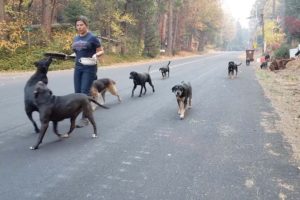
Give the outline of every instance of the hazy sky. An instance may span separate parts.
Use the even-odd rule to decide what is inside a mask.
[[[240,21],[242,27],[247,28],[249,24],[249,20],[246,18],[250,16],[250,12],[255,1],[256,0],[223,0],[223,5],[226,10],[230,13],[231,13],[234,18]]]

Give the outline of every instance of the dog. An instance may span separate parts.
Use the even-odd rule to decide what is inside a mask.
[[[130,72],[130,76],[129,79],[133,79],[134,86],[132,90],[132,94],[131,97],[135,96],[134,95],[134,90],[136,89],[137,85],[141,85],[141,89],[140,92],[139,97],[141,97],[143,89],[144,88],[145,90],[144,95],[146,94],[146,90],[147,92],[145,85],[147,81],[152,88],[153,92],[155,92],[154,86],[153,86],[151,78],[149,73],[151,66],[149,66],[148,71],[148,73],[138,73],[134,71]]]
[[[237,77],[238,71],[238,66],[239,66],[243,63],[237,64],[236,64],[232,61],[231,60],[228,64],[228,75],[231,79],[234,75],[235,73],[235,77]]]
[[[268,62],[262,62],[262,64],[260,66],[261,69],[267,68],[268,66]]]
[[[99,97],[102,97],[103,101],[104,104],[105,102],[105,95],[106,91],[109,91],[112,95],[117,96],[119,103],[121,102],[121,99],[117,91],[116,84],[117,83],[113,80],[108,78],[103,78],[101,79],[100,79],[93,81],[90,91],[90,94],[93,98],[95,100],[99,99]],[[96,107],[94,105],[93,109],[94,111]]]
[[[167,65],[164,67],[159,68],[159,70],[162,74],[162,78],[165,78],[167,75],[169,77],[170,70],[169,66],[171,62],[170,60]]]
[[[29,148],[33,150],[37,149],[42,142],[42,141],[51,120],[53,123],[53,128],[54,132],[59,138],[63,137],[67,137],[71,134],[75,127],[75,121],[78,115],[83,111],[83,116],[87,118],[92,123],[94,132],[92,136],[93,138],[97,137],[97,129],[93,114],[92,108],[90,102],[97,104],[99,106],[107,109],[107,107],[101,105],[96,101],[90,97],[84,94],[80,93],[75,93],[63,96],[57,96],[53,95],[51,90],[47,86],[46,84],[40,81],[35,85],[34,92],[34,97],[36,105],[38,109],[41,123],[41,128],[38,139],[35,145]],[[63,135],[59,134],[57,128],[58,122],[68,118],[70,118],[71,122],[69,132]]]
[[[187,83],[183,82],[180,84],[176,85],[172,87],[172,92],[175,93],[179,109],[178,110],[178,114],[180,115],[180,119],[184,119],[185,113],[187,106],[187,104],[189,104],[189,108],[191,108],[192,94],[192,88],[190,83],[189,82]]]
[[[48,80],[47,75],[48,69],[52,61],[52,57],[48,57],[34,63],[35,67],[36,67],[36,71],[30,78],[26,83],[24,89],[24,97],[25,111],[29,119],[32,123],[34,127],[35,132],[38,133],[40,131],[36,123],[32,118],[32,114],[34,111],[38,111],[38,108],[34,102],[34,93],[33,95],[34,88],[37,82],[41,81],[46,84],[48,84]]]

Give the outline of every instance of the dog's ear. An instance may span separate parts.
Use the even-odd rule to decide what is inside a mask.
[[[51,90],[50,91],[49,89],[49,93],[52,97],[53,93]]]
[[[177,86],[173,86],[172,89],[173,94],[176,90]]]

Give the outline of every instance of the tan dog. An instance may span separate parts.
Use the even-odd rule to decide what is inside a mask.
[[[116,86],[116,82],[111,79],[107,78],[103,78],[101,79],[95,80],[92,85],[90,90],[90,94],[91,96],[101,104],[104,104],[105,102],[105,95],[106,91],[109,91],[112,95],[117,96],[119,102],[121,102],[121,99],[118,93]],[[93,105],[92,107],[94,111],[96,109],[96,105],[95,104],[91,104]],[[103,102],[99,102],[100,100],[101,98]]]

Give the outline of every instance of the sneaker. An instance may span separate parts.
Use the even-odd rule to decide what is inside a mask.
[[[89,120],[86,118],[82,118],[76,126],[76,128],[81,128],[85,126],[89,125]]]

